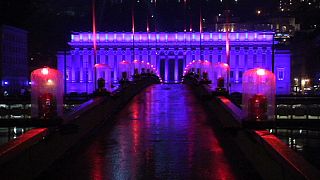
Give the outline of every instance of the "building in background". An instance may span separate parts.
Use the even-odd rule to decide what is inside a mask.
[[[25,92],[28,83],[28,79],[29,75],[28,76],[27,54],[28,56],[27,49],[27,31],[11,26],[3,25],[0,30],[0,87],[0,91],[1,95],[18,95]]]
[[[96,62],[106,64],[112,68],[111,76],[116,82],[117,78],[118,64],[123,60],[131,62],[134,60],[144,61],[155,65],[158,70],[161,77],[165,82],[180,82],[182,77],[184,68],[193,60],[207,60],[212,63],[221,62],[226,62],[226,48],[225,33],[221,32],[206,32],[201,34],[201,42],[199,32],[188,32],[168,33],[161,32],[157,33],[135,33],[134,38],[131,33],[97,33],[97,53]],[[231,48],[230,55],[230,68],[231,92],[242,92],[242,77],[245,70],[261,67],[272,71],[272,59],[273,32],[256,32],[234,32],[230,33],[230,44]],[[57,56],[58,62],[58,69],[65,74],[67,93],[74,92],[82,92],[93,93],[94,62],[93,43],[92,33],[75,33],[71,35],[71,40],[69,43],[72,49],[68,52],[59,52]],[[275,55],[274,70],[277,81],[277,94],[290,94],[290,50],[276,50],[273,51]]]

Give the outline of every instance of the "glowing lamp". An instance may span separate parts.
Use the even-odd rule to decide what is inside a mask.
[[[124,60],[120,62],[119,65],[118,77],[118,81],[123,81],[121,82],[128,81],[129,81],[129,75],[132,75],[130,74],[131,70],[130,67],[130,63],[127,61]]]
[[[32,102],[31,109],[31,116],[35,118],[46,119],[53,118],[57,116],[61,116],[63,112],[63,94],[64,90],[62,73],[57,70],[51,68],[47,68],[35,69],[31,74],[31,104]]]
[[[47,81],[47,85],[53,85],[53,80],[52,79],[48,79]]]
[[[274,120],[275,102],[275,77],[273,73],[267,70],[259,68],[255,68],[257,69],[252,69],[245,72],[243,76],[243,83],[242,81],[243,90],[242,103],[245,116],[245,120],[250,122],[269,121]]]
[[[264,69],[259,69],[255,72],[257,72],[257,75],[262,76],[264,76],[266,73]]]
[[[98,87],[97,91],[100,92],[110,92],[111,90],[111,68],[106,64],[97,64],[95,65],[96,69],[97,83]]]
[[[43,75],[48,75],[49,73],[49,72],[48,68],[43,68],[42,67],[41,72]]]
[[[213,65],[213,85],[216,89],[216,91],[226,91],[228,90],[224,87],[228,87],[227,82],[226,80],[228,76],[229,66],[229,65],[225,63],[218,62]]]

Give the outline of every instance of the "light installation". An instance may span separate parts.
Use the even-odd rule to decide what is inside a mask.
[[[61,73],[55,69],[46,67],[34,70],[31,74],[31,99],[32,103],[31,110],[31,115],[33,118],[48,119],[58,116],[62,115],[63,111],[63,91],[64,93],[63,84],[63,79]]]
[[[213,86],[215,89],[215,91],[227,91],[228,82],[227,79],[228,79],[229,65],[226,63],[225,63],[218,62],[213,65],[213,76],[212,83],[213,81]]]
[[[245,114],[246,120],[251,121],[267,121],[274,120],[275,104],[275,96],[276,92],[275,85],[275,77],[272,72],[265,69],[260,68],[256,68],[247,71],[244,73],[243,84],[243,96],[242,100],[243,108]]]
[[[104,64],[95,64],[96,73],[98,85],[98,89],[96,89],[100,92],[106,92],[104,91],[110,92],[112,91],[111,84],[112,86],[111,77],[111,72],[110,74],[111,69],[108,65]]]

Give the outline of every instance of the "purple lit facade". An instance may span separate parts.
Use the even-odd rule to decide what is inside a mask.
[[[115,82],[117,79],[118,64],[123,60],[133,62],[134,59],[147,62],[156,66],[164,82],[180,82],[182,77],[184,68],[193,60],[207,60],[212,63],[221,62],[226,62],[226,39],[226,34],[222,32],[207,32],[201,33],[201,40],[199,32],[187,32],[167,33],[163,32],[155,33],[136,33],[125,33],[97,33],[97,50],[96,63],[106,64],[111,67],[111,77]],[[230,70],[231,92],[242,92],[242,75],[247,70],[259,67],[272,71],[272,54],[273,32],[256,32],[232,32],[229,34],[230,40]],[[74,92],[93,92],[93,77],[94,68],[93,35],[89,32],[85,33],[72,33],[70,43],[71,49],[65,56],[63,52],[58,52],[58,69],[66,75],[66,89],[67,93]],[[277,94],[290,94],[290,50],[275,50],[275,65],[274,69],[277,82]]]

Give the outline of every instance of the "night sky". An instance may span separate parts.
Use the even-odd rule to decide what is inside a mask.
[[[32,51],[45,51],[47,48],[49,52],[59,49],[63,49],[69,37],[71,31],[92,31],[92,14],[91,10],[92,2],[87,0],[18,0],[14,1],[10,0],[2,0],[0,7],[0,24],[7,24],[23,28],[29,31],[30,47]],[[182,0],[179,4],[178,0],[163,1],[158,0],[156,5],[150,1],[140,0],[139,2],[135,1],[134,11],[135,13],[135,25],[136,31],[146,31],[146,26],[147,16],[149,17],[150,27],[150,31],[155,31],[155,25],[158,31],[183,31],[185,25],[192,26],[195,31],[198,31],[199,23],[199,11],[201,6],[203,19],[208,23],[212,22],[219,13],[223,13],[226,8],[231,9],[234,16],[240,16],[242,21],[252,20],[255,14],[256,9],[275,9],[276,3],[269,0],[239,0],[238,4],[233,1],[221,3],[220,0],[191,0],[187,0],[186,6]],[[123,3],[113,3],[109,0],[96,0],[97,8],[96,17],[97,15],[97,31],[131,31],[131,17],[133,4],[131,0],[124,0]]]
[[[313,24],[320,24],[320,13],[319,9],[313,9],[309,7],[299,7],[293,12],[279,13],[279,0],[222,0],[186,0],[186,4],[181,0],[157,0],[156,6],[154,1],[148,0],[123,0],[123,3],[110,3],[116,0],[96,0],[96,13],[97,31],[131,31],[131,21],[132,9],[134,9],[135,21],[135,31],[146,31],[147,18],[149,19],[150,31],[181,31],[192,27],[193,31],[199,31],[199,20],[200,8],[204,23],[204,31],[212,31],[210,25],[214,24],[218,14],[223,14],[226,9],[231,9],[231,17],[236,17],[238,22],[245,23],[265,23],[269,17],[290,16],[296,17],[297,22],[303,27],[308,27]],[[92,0],[1,0],[0,5],[0,24],[5,24],[14,26],[25,29],[29,32],[29,56],[39,60],[37,62],[49,63],[54,61],[55,57],[57,51],[67,49],[67,45],[72,31],[92,31]],[[257,10],[261,10],[261,14],[257,15]]]

